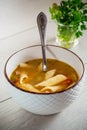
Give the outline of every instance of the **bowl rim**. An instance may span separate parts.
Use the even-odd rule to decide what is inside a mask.
[[[52,95],[62,93],[67,91],[73,88],[79,83],[82,78],[84,74],[85,69],[84,64],[82,60],[77,54],[70,50],[60,46],[56,45],[46,44],[46,46],[50,46],[60,48],[65,50],[68,51],[73,54],[79,59],[82,64],[83,70],[82,74],[79,80],[71,87],[67,89],[63,90],[59,92],[49,93],[42,93],[32,92],[27,90],[23,90],[23,89],[18,87],[12,83],[12,82],[9,78],[6,71],[6,67],[8,63],[8,62],[11,58],[12,57],[16,54],[22,51],[23,50],[34,47],[41,46],[41,44],[34,44],[36,45],[28,46],[17,51],[11,54],[7,59],[4,66],[4,75],[7,80],[12,86],[21,91],[24,92],[31,94],[42,95],[50,95],[54,94]]]

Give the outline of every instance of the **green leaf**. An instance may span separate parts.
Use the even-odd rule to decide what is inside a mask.
[[[86,30],[86,28],[87,30],[86,25],[82,24],[84,25],[81,25],[81,30]]]
[[[80,0],[71,0],[74,1],[75,4],[78,4],[82,1]]]
[[[74,13],[74,19],[75,21],[79,21],[81,17],[81,16],[80,12],[76,11]]]
[[[87,16],[84,15],[84,17],[83,15],[81,21],[87,21]]]
[[[83,14],[87,14],[87,9],[85,9],[84,11],[83,9]]]
[[[76,33],[76,37],[78,38],[83,35],[83,32],[79,31]]]
[[[49,7],[49,11],[51,15],[51,17],[54,21],[55,19],[57,23],[61,23],[65,25],[72,25],[73,27],[73,29],[76,33],[76,37],[78,37],[82,36],[83,32],[82,31],[87,29],[86,25],[87,19],[87,2],[83,2],[82,0],[61,0],[60,4],[59,5],[55,3],[53,3],[52,7]]]

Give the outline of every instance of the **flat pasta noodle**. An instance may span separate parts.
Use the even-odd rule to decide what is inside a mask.
[[[27,78],[28,78],[28,77],[26,73],[22,73],[20,76],[20,84],[23,84],[24,79]]]
[[[29,78],[28,77],[26,73],[22,73],[20,77],[20,80],[21,88],[28,91],[35,92],[39,92],[37,93],[41,92],[35,88],[35,87],[28,83],[25,83],[23,82],[25,78]]]
[[[21,67],[25,67],[26,68],[31,67],[31,66],[25,63],[20,63],[19,66]]]
[[[47,86],[42,89],[41,90],[42,93],[53,93],[57,91],[58,89],[58,87],[56,86]]]
[[[53,77],[54,73],[55,75],[56,69],[53,69],[48,71],[45,73],[45,78],[46,80],[52,77]]]
[[[60,85],[62,84],[55,86],[46,86],[40,90],[42,91],[40,92],[49,92],[54,93],[55,92],[59,92],[63,90],[65,90],[72,87],[75,83],[76,82],[73,83],[67,87],[64,85]]]
[[[46,80],[39,83],[35,85],[35,87],[42,86],[52,86],[56,84],[60,84],[58,83],[62,82],[68,78],[66,76],[62,74],[59,74]]]
[[[21,88],[28,91],[40,93],[40,91],[30,84],[26,83],[23,83],[21,86]]]

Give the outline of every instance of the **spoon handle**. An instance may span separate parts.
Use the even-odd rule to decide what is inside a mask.
[[[40,35],[41,42],[42,48],[43,64],[43,71],[47,71],[47,67],[46,58],[46,29],[47,23],[47,19],[46,15],[42,12],[38,14],[40,15],[37,16],[37,23]]]

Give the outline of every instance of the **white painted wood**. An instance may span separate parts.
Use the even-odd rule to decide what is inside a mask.
[[[43,11],[44,12],[48,15],[48,20],[50,20],[49,6],[51,6],[53,2],[53,0],[47,0],[49,1],[45,0],[0,0],[0,39],[10,36],[15,35],[13,34],[19,33],[23,31],[26,31],[28,29],[36,26],[36,18],[39,12]],[[58,3],[58,0],[56,0],[54,1]]]
[[[87,114],[86,116],[87,110],[87,95],[87,90],[86,93],[81,95],[78,100],[77,100],[70,106],[62,112],[58,114],[49,116],[41,116],[35,115],[24,110],[17,105],[14,101],[15,100],[10,99],[6,101],[1,103],[0,106],[0,129],[3,130],[35,130],[33,129],[40,130],[59,130],[86,130],[87,128]]]

